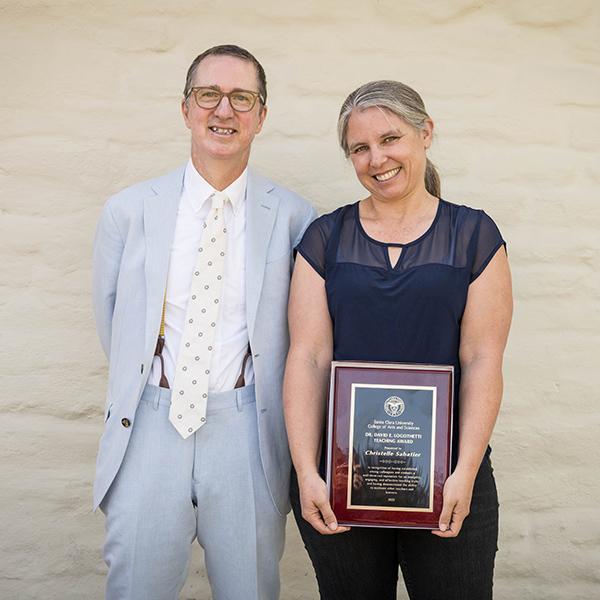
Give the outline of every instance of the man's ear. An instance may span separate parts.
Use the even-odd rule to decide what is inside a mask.
[[[181,110],[184,121],[187,128],[190,129],[191,127],[189,121],[189,108],[188,103],[186,99],[182,99],[181,104]]]
[[[256,131],[257,135],[261,131],[265,120],[267,115],[268,110],[266,105],[261,105],[260,111],[259,114],[259,124]]]

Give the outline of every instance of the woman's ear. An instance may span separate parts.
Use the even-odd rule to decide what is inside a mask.
[[[424,144],[425,149],[427,149],[431,146],[433,138],[433,134],[434,124],[430,118],[426,118],[424,122],[421,130],[423,138]]]

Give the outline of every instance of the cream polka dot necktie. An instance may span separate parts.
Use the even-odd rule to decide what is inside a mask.
[[[212,196],[212,205],[204,226],[204,231],[198,251],[198,257],[193,273],[189,299],[173,383],[169,420],[184,440],[205,424],[211,359],[213,353],[215,334],[221,300],[227,237],[227,232],[224,220],[224,205],[230,199],[221,192],[215,192]]]

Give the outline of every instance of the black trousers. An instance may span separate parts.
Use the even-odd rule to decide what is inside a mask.
[[[302,518],[296,474],[292,471],[291,500],[297,524],[316,573],[321,600],[395,600],[399,565],[410,600],[487,600],[492,598],[493,573],[498,533],[498,497],[489,455],[486,454],[475,481],[470,513],[456,538],[443,539],[433,535],[428,530],[371,528],[356,527],[345,533],[328,536],[321,535]]]

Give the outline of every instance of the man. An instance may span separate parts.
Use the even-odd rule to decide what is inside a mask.
[[[94,303],[98,332],[110,365],[105,430],[100,442],[93,502],[106,514],[105,560],[108,566],[107,599],[174,600],[184,584],[193,539],[204,547],[207,573],[215,600],[275,599],[279,596],[278,564],[283,550],[290,464],[281,405],[282,376],[288,344],[286,309],[294,246],[315,214],[305,200],[246,169],[252,142],[267,115],[265,70],[250,53],[236,46],[216,46],[199,55],[189,68],[181,107],[185,123],[191,133],[191,158],[187,165],[163,177],[134,185],[111,198],[102,212],[94,247]]]

